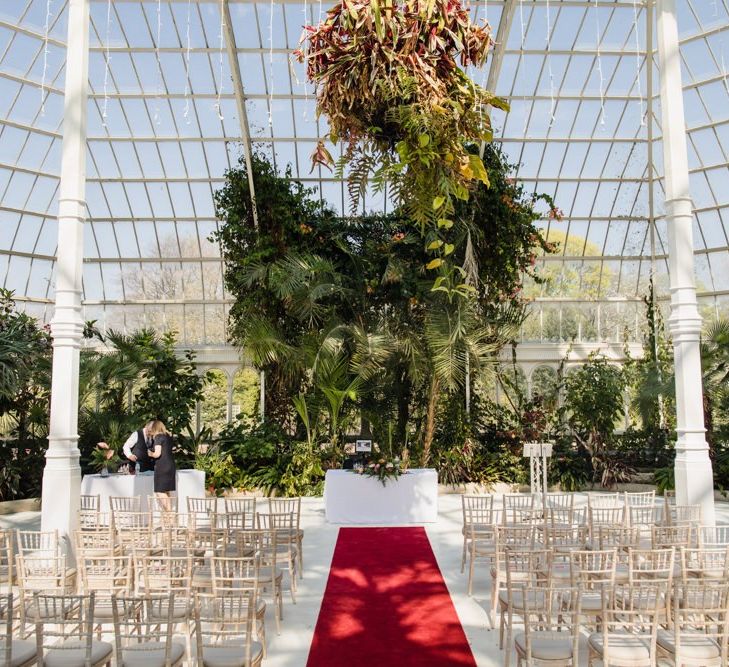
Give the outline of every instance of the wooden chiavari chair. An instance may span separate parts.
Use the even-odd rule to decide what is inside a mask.
[[[489,617],[491,628],[495,628],[495,619],[499,602],[499,593],[506,584],[506,569],[505,556],[507,548],[513,551],[534,551],[536,543],[536,527],[530,524],[520,525],[495,525],[494,540],[494,555],[490,571],[491,579],[491,608]]]
[[[9,591],[0,595],[0,665],[7,667],[29,667],[36,664],[37,656],[36,644],[32,641],[14,638],[14,621],[15,599],[13,593]]]
[[[197,662],[201,665],[229,665],[233,664],[237,667],[257,667],[261,664],[264,654],[263,645],[252,640],[256,604],[254,594],[249,591],[237,591],[235,595],[228,595],[221,597],[198,594],[195,599],[196,651]]]
[[[503,521],[504,525],[516,525],[528,522],[533,522],[537,514],[541,509],[536,506],[535,497],[533,494],[503,494]]]
[[[299,577],[303,577],[303,547],[304,531],[301,527],[301,509],[302,497],[286,498],[279,498],[273,497],[269,499],[269,512],[272,514],[293,514],[294,518],[294,525],[293,536],[295,540],[296,552],[298,559],[298,566],[297,566]],[[282,537],[286,539],[286,531]]]
[[[694,579],[717,580],[729,580],[729,547],[705,548],[681,548],[681,580],[685,582]]]
[[[494,524],[493,503],[493,495],[461,495],[462,515],[462,527],[463,543],[461,567],[461,574],[465,569],[467,555],[469,552],[468,546],[469,540],[473,531],[471,530],[472,522],[476,522],[476,532],[479,533],[479,526],[488,531]]]
[[[296,581],[296,567],[298,558],[297,553],[295,527],[295,517],[294,513],[284,514],[256,513],[257,528],[265,534],[272,533],[276,534],[277,562],[281,568],[285,563],[289,574],[291,600],[296,605],[295,594],[297,586]],[[266,547],[264,546],[263,559],[270,557],[265,552]]]
[[[571,577],[571,587],[580,590],[581,599],[580,604],[582,616],[595,619],[599,618],[603,608],[606,591],[611,591],[615,584],[617,562],[617,552],[614,548],[607,550],[590,550],[574,551],[570,553]]]

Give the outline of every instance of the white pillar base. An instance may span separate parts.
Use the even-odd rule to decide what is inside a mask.
[[[676,501],[677,505],[701,505],[701,524],[706,525],[715,525],[714,492],[712,466],[706,450],[677,450],[675,462]]]
[[[73,535],[78,526],[78,513],[81,484],[81,472],[79,464],[80,454],[75,442],[52,442],[46,455],[46,464],[43,476],[42,499],[41,530],[46,531],[58,530],[59,538],[65,543],[65,552],[70,559],[73,554]]]

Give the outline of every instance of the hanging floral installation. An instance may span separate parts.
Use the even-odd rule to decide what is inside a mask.
[[[459,0],[342,0],[329,9],[325,19],[316,26],[306,26],[296,57],[306,65],[308,79],[316,85],[317,113],[327,117],[330,127],[329,139],[334,143],[343,142],[343,155],[336,165],[337,175],[347,174],[352,210],[356,211],[370,180],[377,192],[388,186],[392,199],[404,206],[410,218],[416,223],[432,256],[425,269],[438,271],[434,289],[465,294],[470,290],[459,268],[451,266],[448,259],[455,246],[448,240],[454,223],[455,199],[468,200],[470,188],[477,180],[488,185],[488,177],[480,156],[467,150],[466,145],[492,140],[489,107],[508,108],[506,103],[472,81],[463,69],[470,65],[483,66],[493,45],[490,26],[471,23],[467,10]],[[334,160],[322,140],[312,156],[313,166],[335,167]]]

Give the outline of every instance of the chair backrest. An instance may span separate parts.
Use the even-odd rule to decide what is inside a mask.
[[[588,509],[607,508],[616,508],[624,506],[624,498],[621,494],[615,493],[590,493],[588,496]]]
[[[236,594],[242,591],[252,590],[257,596],[260,565],[260,557],[257,553],[250,556],[234,557],[222,557],[212,556],[211,561],[212,583],[212,591],[214,595]]]
[[[261,530],[276,530],[282,536],[288,532],[294,533],[295,527],[295,515],[292,513],[257,513],[256,518],[257,528]]]
[[[640,539],[641,535],[639,527],[630,527],[622,525],[598,525],[594,526],[591,532],[593,541],[600,550],[617,549],[638,548],[640,545]]]
[[[640,640],[649,647],[649,659],[644,664],[657,665],[656,641],[659,616],[665,613],[669,584],[665,581],[645,581],[629,584],[616,584],[611,591],[608,587],[602,588],[602,608],[598,630],[602,637],[603,650],[602,665],[621,664],[611,652],[611,638],[616,636],[635,635],[640,634]]]
[[[699,546],[712,548],[725,547],[729,546],[729,525],[717,525],[715,526],[700,526],[698,534],[699,538]]]
[[[224,505],[226,513],[236,513],[243,512],[248,513],[252,511],[255,515],[257,500],[256,496],[246,496],[244,497],[226,497],[224,500]]]
[[[575,493],[548,493],[544,495],[544,504],[545,508],[552,509],[573,510],[574,508]]]
[[[503,494],[503,519],[505,523],[517,523],[524,520],[524,512],[535,510],[535,496],[532,494]]]
[[[617,552],[614,548],[606,550],[575,550],[570,553],[570,569],[571,585],[575,587],[581,587],[592,589],[604,586],[610,586],[614,585],[617,562]]]
[[[88,495],[80,494],[80,510],[85,511],[93,511],[97,512],[101,511],[100,500],[100,495]]]
[[[681,548],[681,570],[682,580],[697,579],[726,580],[729,576],[729,547],[700,548]]]
[[[651,532],[651,542],[654,549],[670,547],[674,547],[678,556],[681,547],[688,548],[694,546],[694,531],[691,525],[670,525],[668,526],[653,526]]]
[[[653,507],[655,504],[655,490],[642,492],[624,492],[624,498],[626,506],[631,507]]]
[[[200,519],[208,516],[211,520],[218,512],[218,497],[188,497],[186,501],[187,505],[187,511],[188,515],[196,515]]]
[[[78,557],[89,556],[112,556],[116,550],[118,545],[115,532],[109,527],[105,527],[94,530],[76,530],[75,537],[76,552]]]
[[[584,517],[584,512],[579,510],[556,507],[545,508],[543,515],[544,523],[549,526],[556,527],[567,527],[585,524]]]
[[[135,557],[135,570],[141,574],[141,581],[145,595],[154,595],[174,593],[181,595],[185,599],[189,599],[191,588],[193,564],[191,555],[154,555],[144,554]]]
[[[658,549],[629,549],[629,581],[634,584],[642,580],[663,580],[672,583],[675,561],[675,551],[673,547]]]
[[[275,497],[270,497],[268,503],[269,514],[286,514],[293,513],[295,521],[295,526],[297,530],[300,526],[301,506],[302,501],[301,497],[290,497],[292,498],[283,497],[279,498]]]
[[[109,496],[109,509],[113,516],[116,512],[128,512],[137,513],[141,512],[141,496]]]
[[[461,494],[462,516],[464,526],[469,525],[469,516],[474,516],[478,515],[482,517],[489,517],[488,521],[482,523],[492,523],[493,515],[493,503],[494,499],[493,495],[489,494],[469,495]]]
[[[548,589],[551,582],[551,570],[552,552],[547,549],[517,550],[506,548],[504,555],[504,564],[506,575],[507,590],[511,591],[514,586],[535,586],[539,583]]]
[[[54,530],[50,531],[26,531],[18,530],[16,533],[16,544],[20,555],[31,555],[54,557],[61,554],[58,531]]]
[[[171,659],[174,624],[180,620],[175,618],[175,593],[167,593],[160,595],[131,596],[115,595],[111,598],[114,622],[117,663],[142,665],[148,664],[163,665],[170,665]],[[133,656],[138,651],[140,656]]]
[[[696,655],[691,653],[691,649],[697,646],[707,646],[707,642],[714,641],[720,655],[720,662],[715,664],[728,665],[729,661],[727,642],[729,630],[729,581],[693,580],[691,581],[678,581],[674,583],[671,609],[673,634],[675,651],[674,664],[695,664]],[[688,651],[684,651],[684,646],[688,646]]]
[[[700,505],[667,505],[664,511],[667,524],[673,526],[697,526],[701,525],[701,520],[702,514]]]
[[[544,532],[544,542],[547,547],[551,549],[563,549],[568,548],[585,549],[587,545],[588,533],[587,527],[578,525],[572,526],[546,525]]]
[[[540,585],[535,587],[526,586],[523,590],[523,609],[520,613],[524,624],[524,662],[528,665],[534,664],[533,651],[534,641],[538,641],[541,647],[551,638],[563,645],[563,637],[570,637],[572,642],[572,660],[566,661],[562,664],[577,664],[580,634],[581,596],[579,588],[547,586]]]
[[[229,534],[239,530],[248,530],[255,529],[255,525],[256,519],[255,514],[246,511],[236,512],[227,511],[225,515],[225,527]]]
[[[628,506],[628,519],[629,525],[634,526],[642,527],[647,529],[662,522],[662,508],[651,505],[637,505],[633,506]]]
[[[599,526],[603,526],[622,527],[626,525],[626,516],[625,507],[621,506],[613,507],[589,507],[588,512],[588,524],[592,530]]]
[[[4,529],[0,528],[0,588],[7,587],[5,590],[11,589],[15,579],[15,560],[14,533],[12,529]]]
[[[220,596],[201,594],[195,596],[194,612],[196,631],[197,664],[209,664],[204,659],[205,649],[222,644],[235,647],[235,651],[243,658],[243,667],[249,667],[252,663],[252,639],[256,600],[252,591],[240,591],[235,594]]]
[[[496,551],[503,551],[507,548],[518,550],[532,550],[535,548],[536,536],[536,529],[533,525],[528,524],[519,526],[496,526],[495,539]]]
[[[37,591],[44,591],[62,594],[66,592],[69,584],[66,577],[66,556],[29,555],[19,554],[17,561],[17,580],[22,593]]]
[[[77,661],[79,649],[83,650],[84,658],[76,663],[72,662],[68,664],[81,664],[91,665],[96,664],[91,660],[95,595],[91,593],[87,595],[62,595],[35,593],[33,599],[36,628],[36,641],[39,658],[49,649],[59,651],[61,656],[64,650],[75,650]],[[59,656],[58,663],[64,665],[65,659]],[[62,647],[66,643],[66,648]]]
[[[113,594],[126,595],[132,595],[134,582],[132,557],[128,555],[121,556],[107,556],[99,557],[95,556],[79,557],[77,563],[81,576],[81,592],[86,593],[95,592],[97,598],[101,596],[108,598]]]
[[[464,507],[464,526],[467,532],[471,530],[478,532],[479,528],[486,529],[495,523],[493,508],[486,503],[482,506],[477,505]]]
[[[127,529],[142,529],[150,527],[150,514],[146,512],[121,510],[117,510],[111,514],[111,527],[120,534]]]

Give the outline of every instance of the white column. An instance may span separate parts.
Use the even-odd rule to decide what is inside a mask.
[[[690,193],[676,8],[675,0],[657,0],[657,25],[664,166],[665,170],[666,216],[668,230],[671,313],[668,324],[673,339],[676,386],[677,434],[675,471],[677,504],[701,504],[704,524],[714,524],[713,477],[704,428],[700,342],[701,321],[696,300],[692,230],[693,215]]]
[[[83,241],[84,224],[86,219],[85,187],[86,183],[86,140],[89,26],[89,0],[69,0],[68,31],[61,172],[59,201],[55,312],[51,324],[53,351],[51,404],[49,442],[43,479],[42,502],[42,530],[59,530],[60,535],[70,540],[77,525],[81,477],[77,441],[79,377],[79,358],[83,327],[81,308]]]

